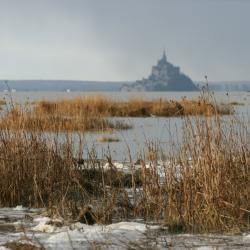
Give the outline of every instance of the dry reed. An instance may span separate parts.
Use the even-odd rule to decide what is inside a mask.
[[[54,114],[70,116],[80,115],[81,116],[97,116],[99,115],[107,117],[145,117],[154,115],[168,117],[174,116],[197,115],[212,115],[216,113],[225,114],[233,113],[231,107],[227,105],[223,105],[223,109],[209,101],[203,98],[199,98],[196,100],[189,100],[185,98],[179,101],[167,100],[160,98],[151,101],[138,98],[134,98],[127,101],[121,101],[109,99],[103,96],[86,96],[86,97],[57,101],[56,102],[44,101],[38,102],[35,108],[35,112],[39,114]]]
[[[164,162],[160,169],[165,173],[160,178],[158,170],[159,149],[148,147],[150,167],[141,159],[139,170],[132,161],[129,163],[130,173],[126,174],[117,170],[111,158],[107,156],[106,160],[110,165],[110,170],[105,170],[103,161],[97,160],[94,150],[89,153],[87,161],[82,160],[83,144],[80,135],[78,145],[69,132],[65,133],[65,142],[62,143],[58,134],[60,129],[56,127],[56,133],[52,139],[45,137],[42,133],[28,132],[24,130],[23,121],[17,122],[25,116],[19,116],[12,121],[17,123],[16,131],[6,127],[0,131],[0,174],[1,178],[0,193],[0,206],[12,206],[21,205],[35,207],[46,207],[52,213],[58,213],[64,217],[76,218],[81,208],[88,204],[92,204],[95,210],[96,218],[99,223],[110,223],[115,219],[142,218],[146,221],[153,220],[164,223],[173,231],[210,232],[238,232],[249,230],[250,210],[249,194],[250,190],[250,173],[249,169],[250,161],[250,140],[247,121],[241,122],[236,117],[224,118],[215,112],[215,116],[203,116],[185,117],[183,131],[184,137],[180,150],[176,152],[166,152]],[[95,109],[89,107],[89,112],[107,112],[96,104]],[[46,108],[47,113],[54,113],[49,104]],[[45,112],[43,104],[35,112]],[[71,107],[68,112],[76,112]],[[78,110],[83,110],[81,104]],[[57,113],[61,108],[60,104]]]
[[[44,101],[36,103],[33,108],[29,107],[24,108],[12,107],[9,111],[0,121],[0,128],[7,128],[5,127],[16,129],[22,128],[31,131],[50,131],[55,132],[60,131],[77,131],[100,130],[102,131],[110,129],[128,129],[132,127],[123,121],[115,121],[108,118],[110,117],[136,117],[159,116],[169,117],[176,116],[201,115],[210,116],[216,114],[231,114],[233,111],[231,105],[225,105],[221,106],[213,104],[208,99],[200,98],[197,100],[188,100],[184,98],[180,101],[171,101],[160,99],[150,101],[141,99],[132,99],[128,101],[119,101],[107,99],[106,97],[100,96],[87,96],[83,98],[77,98],[70,100],[65,100],[54,102]]]
[[[247,127],[247,121],[242,122],[234,118],[224,120],[219,116],[203,119],[197,116],[194,120],[186,119],[184,134],[184,142],[178,158],[179,158],[178,178],[174,178],[170,176],[168,182],[166,182],[166,191],[168,194],[168,204],[165,215],[167,223],[172,224],[179,224],[185,227],[185,230],[191,230],[195,232],[219,232],[223,231],[232,232],[241,232],[241,230],[249,230],[250,208],[250,168],[250,140],[249,131]],[[176,173],[176,166],[172,165],[168,174]]]
[[[49,131],[53,132],[76,131],[103,131],[117,129],[115,130],[125,129],[129,129],[132,127],[123,121],[112,121],[101,116],[93,116],[85,114],[83,115],[70,116],[56,113],[45,114],[45,113],[36,112],[29,110],[19,108],[12,108],[7,114],[0,119],[0,129],[10,128],[18,130],[21,129],[31,131]]]

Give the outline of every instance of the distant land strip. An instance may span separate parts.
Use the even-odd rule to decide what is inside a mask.
[[[64,80],[7,80],[7,83],[10,89],[18,91],[79,91],[93,92],[97,91],[116,92],[120,91],[122,84],[133,84],[133,81],[98,81]],[[213,91],[250,91],[250,81],[224,81],[222,82],[213,82],[209,83],[209,89]],[[0,91],[9,90],[5,82],[6,80],[2,79],[4,80],[0,80]],[[195,84],[201,88],[205,83],[200,81],[196,81]]]

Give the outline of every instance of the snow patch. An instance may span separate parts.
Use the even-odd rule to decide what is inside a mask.
[[[23,205],[19,205],[14,208],[13,209],[13,210],[18,211],[24,211],[28,209],[22,206]]]
[[[246,234],[248,235],[244,235],[244,241],[249,242],[250,242],[250,234]]]
[[[203,246],[195,248],[197,250],[213,250],[216,248],[212,247],[206,246]]]
[[[50,221],[52,220],[48,217],[38,217],[34,219],[34,222],[43,223],[44,223],[44,224],[49,222]]]
[[[0,250],[10,250],[10,249],[3,246],[0,246]]]
[[[75,223],[69,227],[64,227],[65,231],[57,233],[49,237],[47,241],[46,240],[46,245],[61,247],[68,248],[72,247],[72,244],[79,243],[87,245],[92,242],[99,243],[112,243],[112,245],[122,245],[127,243],[131,241],[138,241],[145,235],[143,234],[147,229],[145,224],[138,223],[134,222],[121,222],[106,226],[96,225],[90,226],[92,225],[87,225],[79,223]]]
[[[46,233],[52,233],[56,231],[58,229],[55,226],[47,224],[47,223],[51,221],[51,219],[47,217],[38,217],[40,218],[36,218],[35,217],[34,222],[39,222],[37,223],[39,224],[34,227],[30,229],[33,231],[38,231]]]
[[[135,230],[141,232],[145,232],[146,230],[146,225],[141,223],[133,222],[121,222],[119,223],[111,224],[105,227],[108,229],[115,230],[133,230],[133,231]]]

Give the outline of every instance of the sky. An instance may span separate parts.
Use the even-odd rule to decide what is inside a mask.
[[[182,71],[194,80],[202,80],[206,74],[212,81],[235,80],[250,80],[250,0],[0,0],[0,79],[54,79],[77,80],[130,81],[140,79],[149,75],[152,67],[162,55],[164,48],[166,51],[167,59],[176,66],[180,66]]]

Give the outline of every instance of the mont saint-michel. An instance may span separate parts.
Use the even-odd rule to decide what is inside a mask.
[[[122,91],[194,91],[198,90],[198,89],[190,78],[184,74],[180,72],[180,68],[173,65],[167,61],[165,50],[162,57],[156,65],[152,67],[152,71],[148,78],[143,78],[142,80],[138,80],[132,84],[124,84],[121,88]]]

